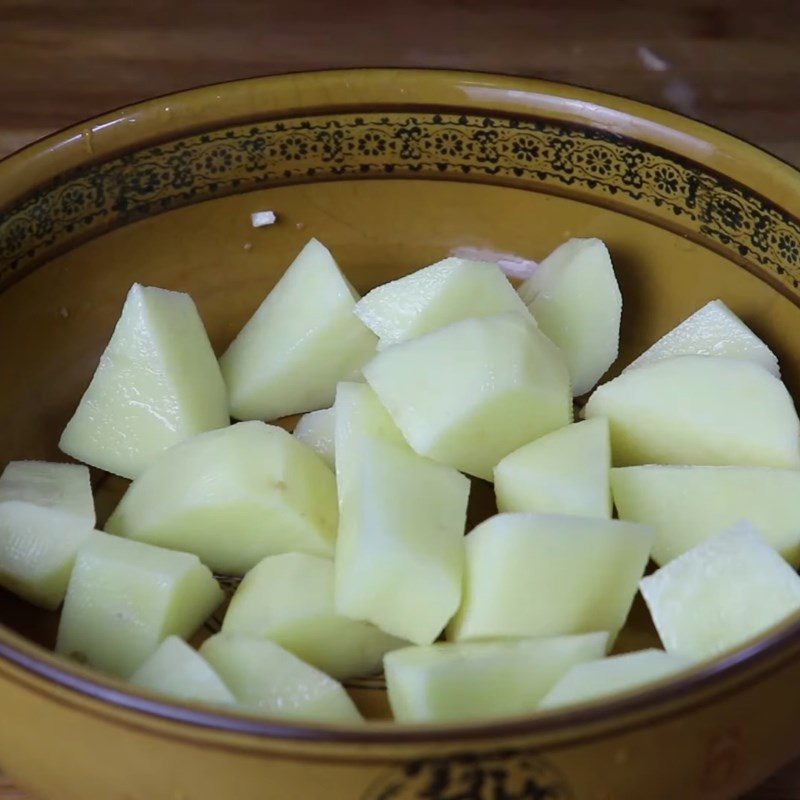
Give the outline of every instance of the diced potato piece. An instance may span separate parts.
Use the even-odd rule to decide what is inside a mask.
[[[194,553],[217,573],[243,574],[267,555],[296,551],[332,556],[338,518],[335,477],[317,454],[281,428],[253,420],[196,437],[167,452],[132,484],[106,524],[108,532],[170,548]]]
[[[641,355],[626,367],[626,371],[663,359],[683,355],[698,355],[721,356],[751,361],[760,365],[779,378],[780,371],[777,359],[764,342],[755,335],[720,299],[708,303],[666,334]]]
[[[739,646],[785,620],[800,610],[800,577],[748,523],[739,523],[732,528],[702,543],[642,580],[641,590],[665,649],[671,654],[699,660],[714,657]]]
[[[618,466],[645,464],[681,464],[762,466],[800,468],[800,425],[791,397],[783,384],[762,367],[751,362],[722,357],[689,355],[662,360],[632,370],[601,386],[593,393],[585,409],[586,419],[601,416],[609,418],[614,463]]]
[[[335,603],[340,614],[359,620],[366,620],[404,640],[420,638],[424,644],[433,640],[458,607],[463,566],[463,537],[470,482],[455,471],[415,454],[369,385],[344,382],[338,385],[335,406],[336,469],[340,514],[335,566]],[[404,604],[418,612],[402,610]]]
[[[350,396],[352,413],[345,412],[341,387],[336,406],[336,454],[339,491],[340,522],[335,561],[335,603],[339,614],[373,623],[389,634],[420,644],[429,644],[437,637],[460,603],[463,563],[463,537],[470,485],[468,479],[453,469],[418,456],[403,442],[392,441],[391,427],[382,437],[374,432],[379,426],[365,414],[359,431],[357,407],[369,407],[369,388],[349,385],[363,390],[360,399]],[[384,413],[372,397],[373,411]]]
[[[266,558],[247,573],[232,599],[223,623],[223,632],[241,633],[270,639],[306,662],[339,680],[372,674],[379,670],[385,653],[407,643],[385,633],[372,625],[336,614],[334,602],[334,566],[331,560],[300,553],[290,553]]]
[[[800,471],[754,467],[646,466],[612,469],[612,483],[614,498],[620,518],[651,525],[656,534],[652,557],[659,565],[663,565],[714,535],[722,532],[743,518],[754,525],[762,536],[795,567],[800,565]]]
[[[508,455],[495,467],[494,478],[497,506],[500,511],[548,513],[611,518],[611,495],[609,485],[611,453],[608,423],[602,417],[566,426],[533,441]]]
[[[0,502],[0,585],[35,605],[51,610],[56,609],[63,600],[78,549],[91,534],[92,528],[69,515],[65,515],[55,509],[44,509],[35,505],[14,501]]]
[[[163,451],[196,434],[229,425],[226,391],[218,364],[195,304],[188,294],[134,284],[127,297],[121,315],[90,384],[62,435],[59,445],[62,451],[83,462],[127,478],[135,478]]]
[[[195,556],[124,539],[101,532],[94,532],[79,550],[67,591],[59,627],[56,651],[110,673],[127,678],[153,653],[167,636],[172,635],[188,638],[219,605],[223,597],[223,592],[208,569]]]
[[[652,532],[645,526],[616,520],[524,513],[503,513],[486,520],[467,535],[464,594],[461,607],[448,629],[448,639],[456,641],[496,637],[516,637],[573,634],[602,630],[616,635],[624,623],[647,563],[652,542]]]
[[[572,408],[568,373],[561,353],[545,336],[518,314],[460,321],[423,336],[385,349],[364,367],[364,375],[412,447],[422,455],[490,481],[495,466],[505,456],[530,441],[571,422]]]
[[[78,548],[88,538],[94,527],[95,515],[88,470],[85,466],[31,461],[19,461],[8,464],[0,478],[0,585],[33,603],[48,609],[55,609],[63,600]]]
[[[53,509],[83,522],[93,529],[96,519],[88,467],[74,464],[37,461],[12,461],[5,468],[0,477],[0,502],[16,501],[31,504],[44,509]]]
[[[336,401],[333,409],[335,418],[334,425],[334,438],[343,439],[349,444],[358,439],[374,437],[392,443],[408,446],[405,439],[386,408],[381,402],[374,390],[366,383],[342,382],[337,386]]]
[[[373,355],[378,340],[352,313],[359,296],[343,275],[329,251],[315,239],[311,239],[295,259],[220,359],[220,364],[228,389],[231,413],[237,419],[275,419],[290,414],[325,408],[333,403],[337,381],[347,379]]]
[[[608,250],[600,239],[571,239],[551,253],[519,288],[520,294],[544,333],[564,352],[569,369],[574,395],[581,395],[589,391],[618,357],[622,299]]]
[[[177,636],[168,636],[158,648],[137,670],[130,679],[131,683],[139,687],[173,696],[182,700],[206,702],[216,704],[236,704],[235,699],[231,692],[213,669],[198,652]]]
[[[334,441],[334,427],[335,423],[333,407],[304,414],[298,421],[293,432],[295,437],[315,451],[332,470],[335,466]]]
[[[200,653],[220,675],[239,702],[254,712],[274,717],[334,723],[357,723],[362,718],[341,684],[332,678],[301,660],[272,641],[236,633],[220,633],[208,639],[201,647]]]
[[[434,331],[451,323],[472,317],[485,317],[510,312],[521,314],[530,322],[530,313],[506,277],[496,264],[450,257],[372,290],[356,304],[355,313],[380,339],[379,349]]]
[[[613,694],[645,688],[649,684],[672,677],[692,666],[691,660],[656,649],[649,649],[586,662],[573,665],[544,698],[538,707],[542,710],[605,698]]]
[[[341,455],[337,453],[334,444],[337,485],[340,506],[352,476],[358,486],[361,472],[358,466],[358,460],[353,455],[365,439],[378,439],[385,442],[400,445],[405,451],[413,453],[392,418],[375,393],[368,385],[350,382],[343,382],[338,385],[334,410],[335,414],[334,441],[343,442]]]
[[[396,721],[409,723],[454,721],[518,715],[534,710],[545,693],[575,664],[605,655],[609,634],[600,632],[581,635],[481,642],[439,643],[428,646],[403,648],[387,654],[384,661],[389,701]]]

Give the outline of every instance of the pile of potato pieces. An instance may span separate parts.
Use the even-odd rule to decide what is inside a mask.
[[[530,713],[637,689],[737,647],[800,609],[800,508],[792,502],[800,486],[800,424],[774,355],[719,299],[705,305],[587,399],[581,421],[573,422],[573,398],[591,391],[618,356],[622,301],[608,251],[598,239],[572,239],[555,250],[517,290],[494,263],[449,258],[358,297],[325,246],[311,239],[218,362],[189,295],[134,284],[96,372],[59,444],[66,455],[134,481],[101,532],[97,530],[86,466],[12,461],[0,478],[0,585],[45,608],[62,610],[56,651],[149,690],[275,717],[347,724],[361,719],[340,681],[384,670],[393,714],[401,722],[448,722]],[[665,648],[607,656],[640,588]],[[185,643],[219,605],[223,594],[212,572],[243,576],[220,630],[197,650]],[[493,480],[499,512],[464,535],[470,479]],[[305,411],[293,434],[263,421]],[[651,557],[660,569],[644,578]]]

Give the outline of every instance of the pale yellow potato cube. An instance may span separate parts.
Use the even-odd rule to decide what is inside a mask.
[[[55,609],[63,600],[78,548],[91,534],[96,521],[88,470],[86,466],[32,461],[16,461],[8,464],[0,478],[0,585],[33,603],[48,609]]]
[[[470,482],[458,473],[417,455],[410,447],[373,390],[366,384],[342,383],[338,385],[335,406],[336,465],[340,512],[340,525],[335,564],[335,600],[340,613],[371,622],[398,637],[420,643],[432,642],[458,606],[463,562],[463,537]],[[403,612],[403,603],[416,610],[413,617]],[[374,559],[378,572],[373,574],[369,565]],[[397,603],[392,596],[393,586],[399,592]]]
[[[590,391],[618,356],[622,298],[607,248],[600,239],[570,239],[550,254],[520,287],[519,292],[544,333],[563,351],[569,368],[574,396]]]
[[[516,313],[463,321],[383,350],[362,369],[366,378],[411,446],[420,454],[486,480],[492,480],[493,469],[502,458],[528,442],[571,422],[572,406],[568,372],[561,352],[536,328]]]
[[[388,696],[395,721],[408,723],[440,723],[520,715],[533,711],[543,696],[568,669],[578,663],[605,655],[609,634],[600,632],[581,635],[479,642],[445,643],[399,649],[387,654],[384,659]]]
[[[717,299],[706,304],[661,338],[627,367],[626,371],[663,359],[681,355],[699,355],[722,356],[752,361],[760,365],[779,378],[780,372],[777,358],[763,341],[754,334],[721,300]]]
[[[350,473],[354,474],[357,483],[361,473],[357,459],[353,455],[359,448],[364,440],[376,439],[398,445],[407,452],[412,452],[388,411],[381,403],[374,391],[365,383],[341,382],[338,386],[334,408],[335,421],[334,426],[334,441],[335,463],[338,495],[340,507],[351,479]],[[335,441],[341,442],[341,453],[336,453]]]
[[[236,701],[232,693],[213,669],[197,651],[177,636],[169,636],[160,644],[158,648],[137,670],[129,680],[133,685],[187,701],[197,701],[214,704],[235,705]]]
[[[530,322],[531,318],[528,309],[506,277],[496,264],[450,257],[372,290],[355,305],[355,314],[380,338],[379,349],[434,331],[451,323],[472,317],[485,317],[510,312],[518,313]]]
[[[542,700],[538,707],[542,710],[607,698],[612,695],[643,689],[656,682],[663,681],[689,669],[694,664],[692,660],[667,653],[657,649],[648,649],[580,663],[571,667]]]
[[[617,520],[525,513],[504,513],[490,518],[473,529],[466,537],[466,560],[463,601],[448,629],[448,639],[456,641],[497,637],[543,636],[608,631],[614,636],[624,624],[648,561],[653,535],[647,526]]]
[[[242,633],[272,640],[304,661],[339,680],[372,674],[379,671],[384,653],[408,643],[389,635],[370,624],[345,617],[336,612],[334,600],[334,566],[332,560],[301,553],[289,553],[266,558],[248,572],[234,594],[222,625],[223,632]]]
[[[755,467],[645,466],[612,469],[611,482],[619,518],[650,525],[655,531],[652,559],[663,565],[742,519],[746,519],[755,526],[761,535],[795,567],[800,565],[800,471]]]
[[[153,653],[168,635],[189,638],[222,601],[223,592],[207,567],[195,556],[124,539],[101,532],[94,532],[79,550],[67,591],[58,632],[56,651],[104,671],[127,678]]]
[[[62,435],[59,445],[62,451],[83,462],[127,478],[135,478],[165,450],[196,434],[229,425],[226,391],[218,364],[195,304],[188,294],[134,284],[126,298],[122,313],[90,384]]]
[[[267,555],[296,551],[332,556],[338,519],[335,476],[316,453],[281,428],[252,420],[196,437],[168,451],[132,484],[106,524],[107,531],[129,538],[192,553],[217,572],[242,575]]]
[[[293,435],[316,452],[331,469],[335,469],[334,436],[335,419],[333,407],[304,414],[298,421],[293,431]]]
[[[208,639],[201,647],[200,653],[219,675],[230,689],[238,702],[254,713],[272,717],[326,723],[352,724],[361,722],[360,714],[340,683],[269,640],[236,633],[220,633]]]
[[[585,409],[586,418],[607,417],[610,425],[613,458],[616,466],[644,464],[678,464],[764,466],[783,468],[800,468],[800,423],[791,397],[782,382],[761,366],[752,362],[724,357],[685,355],[658,361],[629,371],[601,386],[592,394]]]
[[[738,523],[734,527],[700,544],[641,581],[641,589],[664,647],[671,654],[697,660],[712,658],[741,646],[775,626],[796,616],[800,608],[800,577],[748,523]]]
[[[332,404],[337,382],[348,378],[370,358],[375,350],[377,339],[352,312],[359,296],[343,275],[329,251],[315,239],[311,239],[295,259],[220,359],[220,365],[228,388],[231,414],[234,418],[272,420],[290,414],[325,408]]]
[[[609,481],[611,453],[608,423],[604,418],[597,418],[568,425],[533,441],[508,455],[494,469],[494,483],[498,509],[502,512],[534,512],[610,518],[612,509]]]
[[[463,563],[464,531],[470,486],[468,479],[453,469],[416,455],[406,444],[368,386],[343,383],[336,397],[336,455],[340,518],[335,560],[335,600],[337,612],[351,618],[370,622],[394,636],[420,644],[429,644],[438,636],[460,603]]]
[[[96,519],[89,472],[88,468],[82,465],[28,460],[9,462],[0,476],[0,502],[14,501],[31,504],[46,510],[53,509],[82,521],[93,529]]]

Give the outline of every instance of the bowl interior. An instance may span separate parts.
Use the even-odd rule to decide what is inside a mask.
[[[701,232],[690,215],[656,213],[648,204],[660,190],[657,170],[642,171],[639,198],[627,196],[625,205],[609,198],[601,174],[575,188],[551,186],[533,170],[509,181],[480,170],[464,169],[464,147],[449,129],[427,131],[444,168],[390,171],[383,161],[408,157],[381,151],[380,125],[375,123],[375,138],[362,137],[355,150],[360,158],[373,147],[380,169],[337,173],[325,160],[323,148],[317,156],[319,174],[305,172],[302,180],[271,180],[265,188],[247,183],[246,163],[241,166],[241,184],[227,185],[224,190],[184,195],[179,202],[141,204],[136,214],[121,214],[76,241],[64,221],[71,213],[61,188],[61,222],[36,228],[35,214],[19,212],[20,203],[10,205],[5,224],[15,216],[27,220],[29,241],[43,244],[43,252],[0,287],[0,427],[0,465],[19,458],[63,460],[56,443],[107,342],[127,291],[134,281],[192,293],[216,351],[220,354],[311,235],[330,247],[349,279],[362,292],[448,255],[457,246],[486,248],[537,260],[570,236],[598,236],[609,245],[624,298],[622,348],[612,376],[667,330],[709,300],[720,297],[777,352],[789,390],[800,397],[800,309],[793,289],[755,259]],[[0,590],[0,623],[44,645],[52,645],[58,616],[40,612]],[[634,649],[658,642],[647,614],[638,601],[616,649]],[[237,170],[234,152],[223,149],[194,160],[188,180],[213,185],[217,169]],[[126,485],[121,480],[95,472],[100,526]],[[370,716],[386,715],[385,697],[369,679],[350,688]],[[493,512],[492,487],[476,482],[470,511],[473,523]],[[278,224],[257,230],[251,227],[250,213],[267,209],[276,211]],[[287,145],[270,156],[290,172],[297,150]],[[174,164],[165,168],[164,191],[176,192],[182,174]],[[264,147],[256,131],[241,147]],[[136,196],[136,187],[121,187],[117,200]],[[222,134],[234,125],[221,118],[213,127]],[[89,165],[80,185],[91,185],[93,165]],[[219,625],[219,613],[200,635],[205,636]],[[572,122],[561,130],[566,142],[573,134]],[[605,143],[611,164],[616,156],[613,143]],[[141,163],[130,175],[147,178]],[[600,136],[600,128],[588,125],[589,136]],[[629,138],[625,147],[646,147]],[[90,202],[78,192],[75,204]]]

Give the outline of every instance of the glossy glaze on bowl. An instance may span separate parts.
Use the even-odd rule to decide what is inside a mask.
[[[611,248],[624,296],[622,366],[683,317],[713,297],[721,297],[777,350],[789,388],[800,397],[800,225],[800,181],[796,172],[755,149],[695,122],[616,98],[553,84],[492,76],[410,71],[362,71],[286,76],[201,89],[121,110],[47,139],[0,164],[0,406],[0,464],[12,458],[59,458],[55,444],[104,347],[130,283],[135,280],[193,293],[218,352],[224,348],[310,234],[326,242],[361,291],[442,257],[458,246],[484,247],[538,259],[568,236],[601,236]],[[27,639],[49,642],[55,620],[0,594],[0,686],[0,761],[4,769],[43,798],[201,798],[237,797],[416,798],[713,798],[734,796],[798,752],[794,723],[800,710],[800,625],[789,626],[720,664],[698,670],[687,679],[605,705],[493,724],[416,730],[380,724],[347,732],[304,728],[165,703],[56,659]],[[378,684],[364,680],[357,691],[360,703],[375,712],[386,705]],[[639,647],[653,635],[640,616],[628,627],[622,646]],[[269,209],[278,212],[278,224],[255,230],[249,213]],[[120,484],[103,484],[101,519]]]

